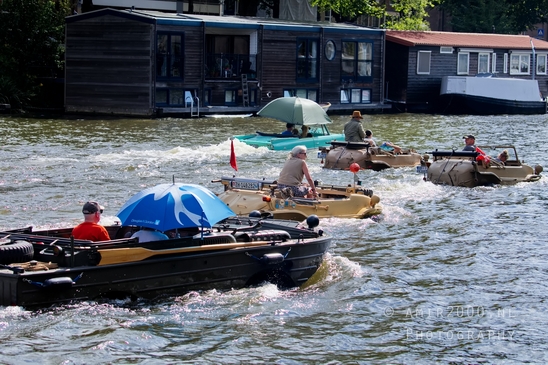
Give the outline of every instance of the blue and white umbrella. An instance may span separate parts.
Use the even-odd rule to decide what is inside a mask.
[[[230,208],[211,191],[201,186],[192,184],[172,183],[174,184],[161,184],[141,191],[130,198],[119,211],[117,215],[123,225],[131,225],[151,228],[161,231],[183,228],[205,227],[209,228],[223,219],[236,215]]]

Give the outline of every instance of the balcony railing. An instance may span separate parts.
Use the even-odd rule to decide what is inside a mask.
[[[242,54],[222,54],[207,54],[206,57],[205,71],[206,79],[240,78],[242,74],[247,74],[249,79],[256,79],[256,55]]]

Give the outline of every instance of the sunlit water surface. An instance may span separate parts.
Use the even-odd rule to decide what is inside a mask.
[[[32,311],[17,307],[0,307],[0,363],[90,364],[94,363],[283,364],[328,364],[536,363],[548,363],[548,258],[545,227],[548,198],[546,177],[535,183],[524,183],[513,186],[468,188],[437,186],[427,182],[412,167],[379,172],[362,171],[358,174],[362,184],[380,195],[384,213],[381,220],[324,219],[320,225],[333,238],[333,244],[321,270],[302,288],[282,292],[272,285],[222,292],[197,292],[153,302],[83,302]],[[219,193],[223,186],[211,181],[224,176],[275,179],[288,153],[257,149],[235,141],[238,173],[229,166],[230,135],[283,130],[283,122],[260,118],[125,120],[76,119],[66,120],[4,118],[0,120],[0,229],[66,227],[81,222],[81,207],[86,200],[97,200],[106,208],[102,223],[114,223],[116,212],[129,197],[143,188],[171,181],[201,184]],[[547,116],[456,117],[402,114],[366,116],[364,125],[373,131],[377,141],[389,140],[422,153],[437,149],[462,148],[464,134],[475,134],[478,144],[514,143],[521,159],[531,165],[548,166],[546,156]],[[326,183],[347,184],[354,182],[350,171],[325,171],[312,150],[308,162],[313,177]],[[347,116],[333,116],[332,132],[341,132]]]

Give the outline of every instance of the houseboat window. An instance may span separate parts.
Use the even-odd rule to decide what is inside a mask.
[[[454,49],[452,48],[454,47],[447,47],[441,46],[440,49],[440,53],[452,54]]]
[[[240,78],[242,74],[246,74],[250,78],[256,78],[256,54],[250,54],[251,48],[255,49],[256,37],[253,37],[253,43],[250,35],[211,34],[206,34],[206,51],[205,72],[206,78]]]
[[[193,89],[169,88],[157,88],[155,96],[156,104],[158,106],[188,107],[199,104],[197,99],[196,99],[195,95],[197,95],[197,90]]]
[[[330,40],[326,42],[325,47],[325,55],[326,59],[330,61],[334,59],[336,52],[336,48],[334,42],[331,40]]]
[[[157,38],[156,60],[157,78],[161,79],[174,78],[183,78],[183,70],[184,58],[182,41],[183,37],[181,34],[167,33],[158,33]]]
[[[496,63],[497,57],[496,53],[494,53],[492,54],[491,71],[493,73],[497,73]]]
[[[292,97],[297,96],[297,97],[309,99],[317,102],[317,89],[284,89],[283,93],[284,97]]]
[[[367,42],[343,41],[341,53],[342,58],[341,67],[342,80],[349,80],[365,82],[372,82],[373,42]]]
[[[156,89],[156,95],[155,93],[156,101],[156,105],[167,105],[168,103],[168,93],[167,89]]]
[[[341,89],[340,96],[340,101],[342,104],[347,103],[371,103],[371,89],[365,89],[353,88],[351,89]]]
[[[236,105],[237,90],[233,89],[229,89],[225,90],[225,95],[224,99],[225,105]]]
[[[529,74],[530,59],[530,55],[528,54],[522,54],[512,53],[510,56],[510,74]]]
[[[202,100],[201,105],[205,106],[209,106],[210,105],[212,89],[208,88],[206,89],[204,89],[203,96]]]
[[[479,53],[478,56],[478,73],[488,73],[490,72],[489,67],[489,53]]]
[[[417,56],[417,74],[430,74],[431,52],[432,51],[418,51]]]
[[[180,90],[174,89],[170,90],[170,96],[169,105],[176,106],[181,106],[184,104],[185,98],[184,91],[182,90]]]
[[[460,52],[459,54],[458,52],[457,67],[457,74],[460,75],[465,75],[469,74],[469,56],[470,56],[468,52]]]
[[[546,71],[547,55],[545,54],[541,54],[537,55],[537,74],[544,74],[548,73]]]
[[[503,73],[508,73],[508,53],[504,53],[503,62]]]
[[[318,51],[318,41],[314,39],[297,39],[297,80],[307,80],[314,81],[317,79]]]
[[[254,88],[249,90],[249,105],[252,106],[256,106],[257,104],[257,90],[259,89]]]

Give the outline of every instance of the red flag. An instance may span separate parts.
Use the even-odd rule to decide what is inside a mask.
[[[234,149],[233,140],[231,140],[231,146],[230,163],[231,167],[236,171],[238,171],[238,170],[235,153]]]

